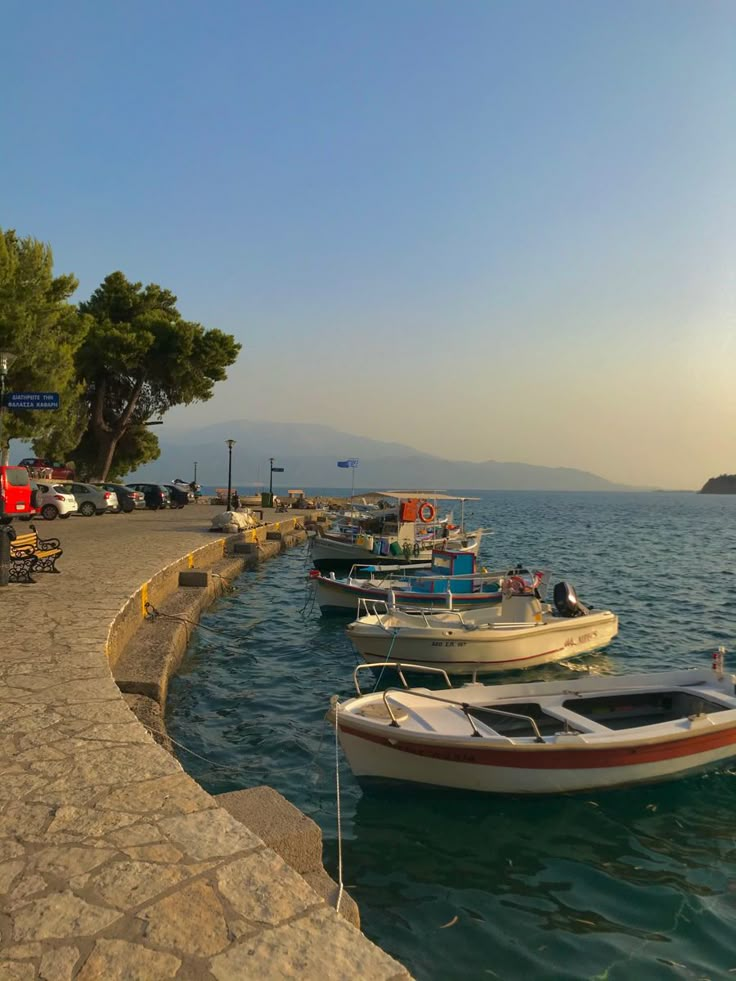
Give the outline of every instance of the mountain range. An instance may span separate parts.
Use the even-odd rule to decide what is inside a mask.
[[[186,431],[158,431],[161,457],[127,476],[126,480],[170,481],[177,478],[192,481],[197,461],[197,481],[203,486],[226,486],[228,470],[228,451],[225,438],[236,439],[232,454],[232,485],[242,491],[269,485],[269,458],[274,457],[274,466],[283,467],[285,473],[274,473],[274,489],[299,487],[336,488],[344,485],[349,492],[352,474],[350,470],[336,467],[337,460],[357,457],[360,462],[354,474],[356,488],[398,489],[405,488],[430,489],[617,491],[643,489],[614,483],[587,471],[490,460],[482,462],[455,460],[421,452],[409,446],[345,433],[325,425],[238,420]]]

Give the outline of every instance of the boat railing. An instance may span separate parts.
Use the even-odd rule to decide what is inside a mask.
[[[436,674],[440,675],[446,683],[448,688],[452,688],[452,684],[448,675],[444,669],[436,667],[410,664],[399,662],[392,662],[380,661],[382,662],[363,663],[356,666],[353,673],[353,678],[356,691],[359,696],[363,695],[358,678],[359,672],[370,669],[393,670],[397,673],[405,691],[409,686],[403,672],[408,669],[414,672]]]
[[[378,626],[387,631],[394,630],[394,625],[384,621],[391,613],[397,609],[392,597],[386,600],[369,598],[360,596],[358,600],[357,611],[357,620],[367,617],[375,617]],[[440,613],[444,616],[453,616],[457,618],[460,625],[465,625],[463,611],[446,608],[429,607],[425,609],[413,609],[405,612],[423,620],[426,626],[431,626],[428,617],[436,616]]]
[[[476,723],[471,714],[473,708],[481,708],[484,713],[525,721],[529,724],[534,733],[536,742],[543,743],[543,738],[536,722],[533,717],[523,714],[510,712],[485,706],[472,706],[467,703],[460,703],[454,700],[412,689],[411,694],[412,696],[454,706],[462,710],[472,729],[473,737],[482,738],[482,734],[478,729]],[[393,692],[400,692],[405,689],[390,688],[383,691],[383,701],[391,720],[390,726],[400,728],[400,724],[393,712],[388,697]],[[419,666],[413,665],[410,670],[417,670]],[[493,730],[498,736],[497,730]]]

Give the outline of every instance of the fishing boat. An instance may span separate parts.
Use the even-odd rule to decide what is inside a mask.
[[[543,603],[536,585],[521,576],[513,575],[502,579],[501,602],[467,610],[450,609],[427,611],[402,610],[396,607],[394,595],[386,602],[360,600],[358,619],[347,625],[348,636],[365,661],[389,661],[438,667],[450,674],[490,673],[530,667],[567,659],[604,648],[618,633],[618,617],[611,611],[590,609],[583,604],[570,584],[562,582],[555,584],[552,604]]]
[[[382,491],[380,497],[396,501],[396,506],[374,511],[363,517],[353,516],[348,523],[339,521],[334,528],[311,539],[311,555],[314,567],[321,572],[347,572],[356,564],[369,564],[372,560],[389,565],[424,564],[431,561],[432,549],[441,547],[478,553],[484,529],[466,530],[464,520],[465,503],[476,498],[461,497],[433,492],[411,491]],[[461,523],[455,524],[450,514],[439,518],[438,508],[450,502],[461,502]]]
[[[338,577],[334,571],[328,574],[311,569],[310,578],[321,613],[328,615],[358,615],[358,600],[387,602],[392,593],[395,605],[401,608],[430,609],[436,608],[469,609],[501,601],[500,583],[504,577],[512,575],[526,576],[530,585],[540,586],[544,577],[542,573],[532,573],[522,568],[491,571],[477,569],[477,558],[474,553],[435,548],[431,554],[431,563],[393,566],[377,565],[354,565],[346,577]]]
[[[736,701],[733,675],[723,673],[723,649],[714,656],[713,668],[583,678],[579,680],[491,686],[475,683],[453,690],[445,674],[446,689],[407,688],[402,666],[398,666],[402,687],[361,695],[356,673],[357,696],[341,703],[334,699],[328,717],[337,726],[340,742],[355,776],[362,781],[401,781],[406,783],[504,794],[557,794],[613,788],[665,780],[688,775],[736,757]]]

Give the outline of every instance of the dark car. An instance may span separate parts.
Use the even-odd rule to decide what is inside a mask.
[[[155,510],[169,506],[170,500],[169,492],[163,485],[150,483],[135,483],[126,485],[129,489],[143,493],[145,501],[146,508]]]
[[[146,508],[146,503],[143,493],[125,485],[108,482],[102,482],[94,485],[100,488],[115,493],[117,496],[119,506],[117,510],[125,513],[129,513],[136,509]]]
[[[164,484],[163,487],[170,492],[170,507],[179,509],[182,508],[189,503],[189,495],[186,490],[173,484]]]

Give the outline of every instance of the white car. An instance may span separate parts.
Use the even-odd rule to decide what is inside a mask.
[[[37,506],[43,518],[47,520],[53,520],[57,517],[67,518],[78,511],[78,504],[73,494],[68,493],[61,485],[40,481],[35,481],[35,485],[38,490]]]

